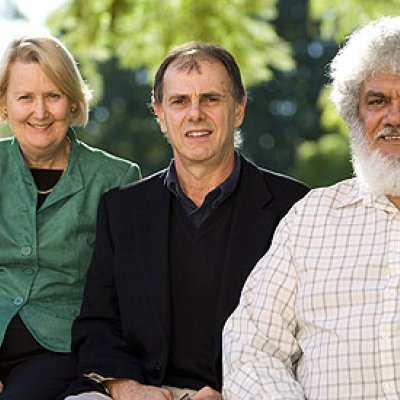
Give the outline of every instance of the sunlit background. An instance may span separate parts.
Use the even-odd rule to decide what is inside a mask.
[[[88,126],[77,131],[79,138],[90,144],[139,163],[145,175],[167,166],[171,156],[170,148],[161,134],[148,105],[154,71],[171,46],[190,40],[197,40],[217,42],[230,50],[239,62],[249,95],[246,117],[242,129],[244,136],[243,153],[258,164],[267,168],[292,175],[313,186],[327,185],[352,175],[346,129],[330,103],[326,70],[328,64],[347,35],[360,25],[379,16],[400,14],[400,0],[386,0],[382,2],[359,0],[258,0],[217,0],[14,0],[0,0],[0,53],[12,37],[24,34],[52,33],[64,42],[77,60],[82,74],[94,91],[95,97]],[[11,135],[6,126],[0,126],[0,136]]]
[[[49,29],[45,26],[45,21],[50,12],[60,7],[65,0],[16,0],[14,3],[7,0],[0,0],[0,25],[1,29],[0,40],[0,51],[2,51],[8,42],[14,37],[19,35],[37,33],[49,33]]]

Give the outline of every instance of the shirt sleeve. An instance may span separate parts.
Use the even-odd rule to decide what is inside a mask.
[[[297,278],[290,239],[291,221],[290,212],[281,222],[276,231],[270,250],[258,263],[245,284],[238,307],[228,320],[224,328],[223,341],[223,364],[224,378],[223,397],[228,400],[264,399],[267,392],[269,400],[305,399],[303,390],[296,378],[295,366],[301,355],[301,350],[296,340],[296,332],[298,328],[296,318],[295,302],[297,291]]]

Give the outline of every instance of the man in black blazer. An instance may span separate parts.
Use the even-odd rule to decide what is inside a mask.
[[[112,398],[120,400],[181,399],[186,393],[194,400],[221,400],[221,336],[224,322],[237,305],[242,287],[250,271],[269,246],[276,226],[294,202],[301,198],[308,190],[304,185],[287,177],[258,168],[235,151],[247,101],[238,66],[230,53],[219,46],[202,43],[188,43],[172,50],[160,66],[153,87],[152,105],[162,131],[172,146],[174,157],[169,168],[137,183],[111,191],[102,198],[99,206],[96,247],[89,271],[81,313],[73,328],[73,350],[78,353],[81,378],[70,387],[68,399]]]

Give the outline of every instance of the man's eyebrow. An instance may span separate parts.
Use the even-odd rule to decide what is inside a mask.
[[[365,95],[366,99],[368,97],[379,97],[386,98],[391,97],[384,94],[384,93],[372,90],[368,91]]]
[[[203,92],[201,92],[197,95],[200,97],[205,96],[214,96],[225,97],[229,94],[228,93],[216,91],[207,91]],[[191,95],[189,94],[172,93],[167,97],[191,97]]]
[[[178,99],[187,99],[189,95],[185,94],[174,93],[164,97],[168,101]]]
[[[215,91],[210,91],[212,92],[203,92],[198,95],[200,99],[201,98],[217,97],[222,99],[226,98],[228,94]],[[189,94],[177,93],[171,93],[170,95],[166,96],[166,100],[181,99],[187,99],[191,97]]]
[[[185,97],[189,96],[187,94],[173,93],[167,96],[168,98],[179,97]]]
[[[200,93],[200,96],[211,96],[226,97],[226,94],[224,93],[213,91],[209,92]]]

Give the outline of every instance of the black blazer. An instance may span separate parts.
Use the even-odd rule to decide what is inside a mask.
[[[141,181],[109,192],[101,199],[98,215],[96,247],[88,274],[81,313],[73,327],[73,350],[78,353],[81,378],[71,386],[68,394],[102,388],[82,375],[94,372],[104,377],[130,378],[146,384],[159,385],[163,383],[169,350],[170,336],[170,308],[168,250],[169,223],[171,194],[164,184],[165,170]],[[224,323],[238,303],[242,286],[253,267],[269,247],[275,228],[288,209],[309,190],[302,184],[285,176],[261,169],[241,157],[242,168],[232,225],[233,233],[227,246],[228,252],[223,270],[223,279],[218,308],[219,317],[215,329],[215,334],[221,337]],[[217,342],[214,362],[217,379],[221,382],[221,340]]]

